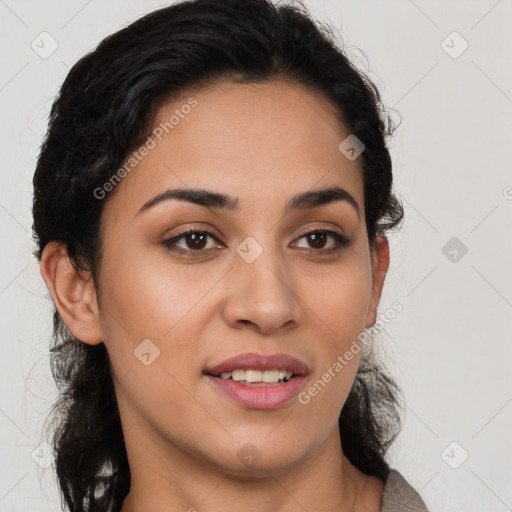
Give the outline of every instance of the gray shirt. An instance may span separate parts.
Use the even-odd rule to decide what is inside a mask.
[[[391,469],[384,487],[382,498],[382,504],[379,512],[429,512],[425,504],[417,492],[404,478],[398,471]]]

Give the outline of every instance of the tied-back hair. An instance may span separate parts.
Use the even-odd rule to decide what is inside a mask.
[[[242,84],[282,80],[305,87],[329,100],[336,108],[341,124],[365,145],[359,160],[364,182],[364,203],[368,240],[372,251],[377,236],[400,226],[404,209],[392,192],[392,163],[386,143],[395,128],[372,81],[351,62],[330,26],[314,21],[303,4],[274,4],[269,0],[188,0],[154,11],[108,37],[73,66],[52,105],[46,137],[43,142],[34,175],[33,228],[37,260],[50,240],[63,243],[77,272],[90,272],[96,286],[101,255],[100,222],[104,204],[115,191],[100,201],[93,194],[119,169],[133,150],[147,137],[159,107],[191,88],[229,81]],[[90,346],[73,337],[55,308],[51,349],[51,370],[60,392],[48,418],[52,423],[55,467],[63,503],[71,512],[118,511],[130,488],[130,473],[108,353],[104,344]],[[349,461],[366,474],[386,480],[389,470],[385,454],[400,430],[399,389],[368,351],[364,352],[352,389],[338,419],[342,446]]]

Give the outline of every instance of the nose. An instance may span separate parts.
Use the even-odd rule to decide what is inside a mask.
[[[227,275],[231,282],[229,288],[230,292],[224,303],[223,315],[226,322],[230,327],[238,329],[250,329],[263,334],[267,334],[299,326],[303,311],[298,293],[297,285],[289,268],[278,252],[265,248],[261,254],[252,262],[236,254],[233,270]]]

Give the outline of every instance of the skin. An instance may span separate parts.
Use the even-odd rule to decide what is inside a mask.
[[[360,352],[305,406],[296,399],[274,410],[250,410],[232,401],[208,384],[202,370],[241,352],[287,353],[305,362],[311,371],[302,391],[322,376],[364,330],[374,324],[389,260],[388,242],[384,236],[377,237],[372,256],[365,228],[363,184],[359,158],[350,162],[337,148],[349,133],[340,123],[331,103],[299,85],[277,82],[242,85],[225,82],[189,92],[160,108],[154,126],[167,119],[192,96],[199,104],[170,131],[106,198],[102,219],[102,256],[96,287],[89,273],[78,274],[71,265],[64,247],[54,241],[45,248],[40,270],[62,318],[75,337],[88,344],[105,343],[110,356],[132,478],[132,486],[121,512],[178,510],[217,511],[379,511],[383,487],[382,481],[359,472],[342,453],[337,418],[353,383],[360,357]],[[241,209],[235,213],[176,200],[165,201],[137,215],[142,205],[162,191],[179,187],[207,188],[238,198]],[[284,205],[296,193],[329,186],[341,186],[357,200],[360,214],[346,201],[336,201],[320,207],[283,214]],[[200,247],[209,250],[196,258],[176,253],[161,243],[191,226],[214,234]],[[333,230],[351,241],[339,251],[324,256],[321,252],[337,245],[332,237],[316,243],[303,235],[315,230]],[[250,265],[237,254],[236,247],[250,235],[264,250]],[[160,356],[146,367],[133,352],[147,338],[160,350]],[[250,441],[262,456],[252,468],[244,464],[236,453]],[[193,253],[194,245],[188,238],[177,242],[178,247]]]

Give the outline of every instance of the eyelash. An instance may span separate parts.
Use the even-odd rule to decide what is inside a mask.
[[[200,256],[215,248],[197,250],[191,249],[174,248],[171,246],[192,234],[196,234],[205,235],[219,242],[218,237],[207,231],[194,229],[190,229],[182,232],[178,235],[163,241],[162,244],[169,250],[180,254],[184,254],[191,257]],[[307,232],[299,236],[298,241],[313,234],[324,234],[333,238],[338,245],[335,247],[328,249],[305,249],[311,253],[327,255],[339,252],[347,246],[350,242],[347,238],[340,234],[330,230],[322,230],[320,229]]]

